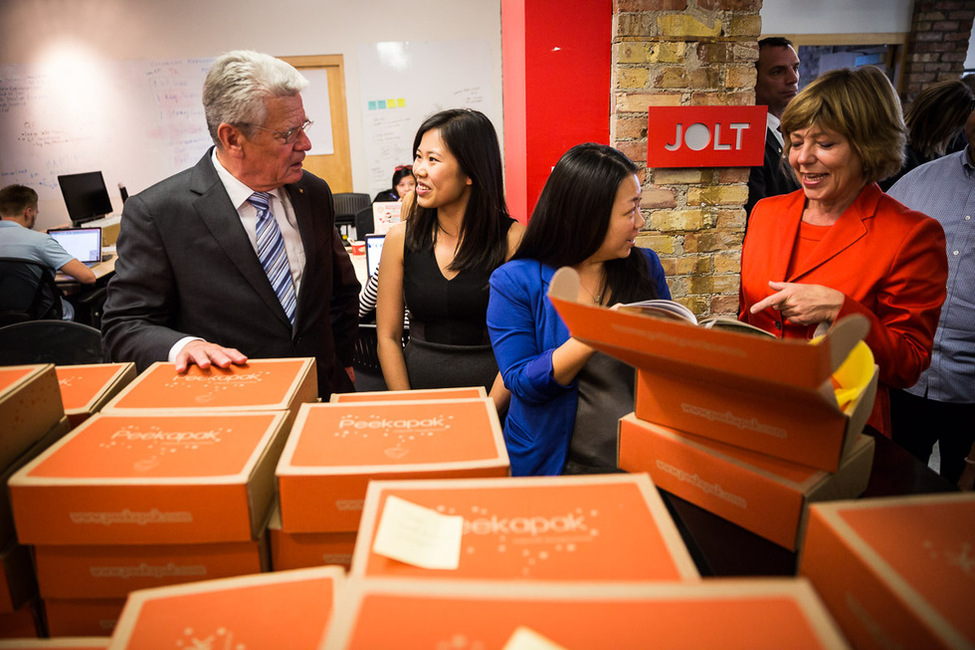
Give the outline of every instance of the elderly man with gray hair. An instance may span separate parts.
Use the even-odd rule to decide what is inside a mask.
[[[356,333],[359,284],[334,224],[333,196],[326,182],[302,169],[302,162],[311,145],[301,94],[309,82],[286,62],[258,52],[236,51],[217,57],[204,83],[203,102],[213,146],[197,164],[131,197],[125,204],[117,246],[116,274],[109,286],[102,324],[105,348],[114,361],[135,361],[140,370],[157,360],[175,361],[177,371],[185,372],[190,365],[228,367],[255,358],[303,356],[316,358],[320,396],[353,389],[352,356]]]

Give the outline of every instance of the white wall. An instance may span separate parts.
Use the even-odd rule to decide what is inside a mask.
[[[472,39],[490,42],[494,86],[492,115],[502,116],[500,13],[500,0],[426,0],[420,4],[391,0],[277,0],[270,2],[211,0],[0,0],[0,63],[35,64],[55,55],[67,46],[85,51],[87,59],[108,61],[206,58],[233,49],[250,48],[281,56],[328,54],[343,54],[354,188],[357,192],[367,190],[367,163],[364,156],[358,53],[359,44],[389,41],[448,41]],[[41,205],[40,227],[47,227],[68,220],[62,201],[49,201]],[[0,129],[10,128],[0,120]]]
[[[763,34],[836,34],[859,33],[901,33],[910,31],[913,0],[764,0],[761,12]]]

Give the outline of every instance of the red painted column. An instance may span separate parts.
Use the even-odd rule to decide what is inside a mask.
[[[513,216],[526,223],[552,167],[566,150],[578,143],[591,141],[609,144],[611,93],[611,68],[613,7],[611,0],[501,0],[505,177],[508,206]]]

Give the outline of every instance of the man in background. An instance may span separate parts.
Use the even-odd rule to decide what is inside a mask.
[[[966,126],[967,148],[937,159],[912,170],[891,187],[888,194],[912,209],[920,211],[938,220],[945,230],[949,268],[946,297],[935,336],[930,365],[914,386],[905,390],[891,390],[892,439],[927,465],[936,441],[939,446],[941,476],[965,490],[971,490],[975,476],[975,324],[975,124],[970,120]]]
[[[84,284],[93,284],[96,280],[94,273],[80,261],[73,257],[56,241],[49,234],[33,231],[38,214],[38,195],[32,188],[22,185],[10,185],[0,189],[0,253],[0,257],[25,259],[45,265],[51,269],[53,273],[61,272]],[[74,315],[74,307],[61,297],[63,318],[70,321]]]
[[[768,106],[766,135],[763,166],[751,168],[748,184],[748,198],[745,208],[748,216],[759,199],[771,196],[785,194],[799,189],[799,184],[783,163],[782,158],[784,139],[779,129],[780,119],[787,105],[798,92],[799,70],[799,59],[792,44],[787,38],[772,37],[759,40],[759,57],[756,63],[757,77],[755,92],[757,105]]]
[[[110,283],[102,322],[104,346],[113,360],[135,361],[140,370],[156,360],[174,361],[177,372],[185,372],[190,365],[228,367],[255,358],[308,356],[316,358],[320,397],[353,389],[352,358],[357,329],[358,284],[351,261],[335,228],[332,194],[326,182],[301,168],[311,144],[305,131],[309,128],[300,92],[309,82],[291,66],[266,54],[237,50],[218,57],[204,82],[203,101],[209,132],[215,144],[196,165],[132,197],[125,203],[117,247],[116,275]]]

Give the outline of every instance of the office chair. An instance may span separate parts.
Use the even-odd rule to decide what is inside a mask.
[[[364,208],[371,205],[371,201],[368,194],[360,193],[335,193],[333,197],[335,209],[335,225],[346,240],[351,232],[351,228],[355,227],[355,218],[358,212]]]
[[[63,315],[60,289],[56,285],[52,270],[44,264],[25,259],[0,257],[0,326],[20,322],[43,319],[60,319]]]
[[[356,239],[360,241],[364,241],[366,235],[374,232],[374,222],[372,205],[361,209],[357,212],[355,217]]]
[[[103,362],[100,331],[94,328],[77,322],[60,320],[38,320],[11,324],[0,328],[0,365],[20,365],[44,363],[53,363],[57,365],[72,365]]]
[[[355,385],[358,391],[387,390],[378,356],[377,327],[375,323],[359,323],[358,336],[354,347],[353,360],[353,365],[356,375]],[[402,339],[404,349],[409,340],[409,328],[404,328]]]

